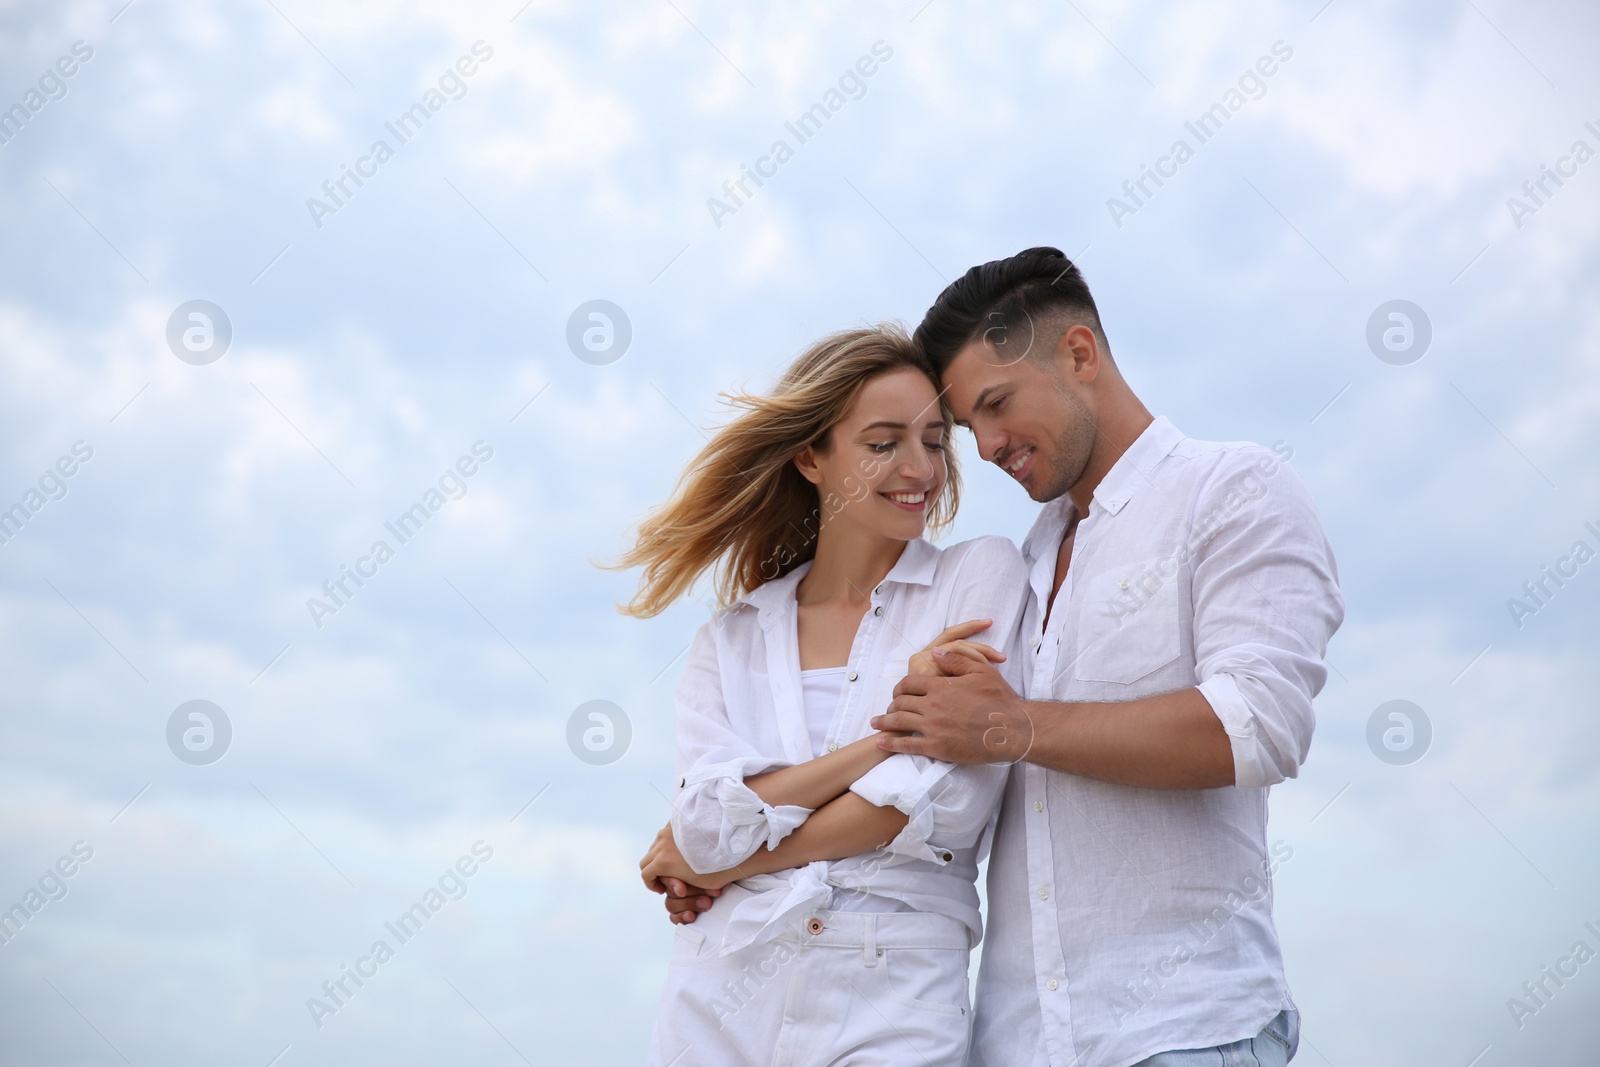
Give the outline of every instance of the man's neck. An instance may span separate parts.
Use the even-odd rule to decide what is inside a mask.
[[[1068,491],[1079,515],[1086,515],[1095,491],[1105,476],[1153,422],[1154,418],[1138,399],[1130,395],[1129,402],[1100,420],[1089,462],[1082,476]]]

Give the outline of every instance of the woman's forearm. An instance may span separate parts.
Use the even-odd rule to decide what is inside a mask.
[[[697,871],[686,862],[676,844],[670,822],[661,832],[640,866],[647,884],[661,892],[656,883],[664,876],[673,876],[698,887],[721,888],[739,879],[801,867],[813,861],[842,859],[871,853],[891,842],[906,825],[909,816],[892,807],[874,805],[857,794],[848,792],[816,809],[803,824],[790,833],[775,849],[760,848],[735,867],[721,871]]]
[[[800,867],[814,861],[843,859],[872,852],[894,839],[908,822],[908,816],[894,807],[874,805],[857,794],[846,791],[842,795],[820,807],[774,849],[761,848],[740,866],[735,878],[757,873],[770,873]]]
[[[769,805],[793,805],[815,810],[840,797],[858,779],[890,755],[876,744],[878,734],[874,734],[803,763],[748,777],[744,783]]]

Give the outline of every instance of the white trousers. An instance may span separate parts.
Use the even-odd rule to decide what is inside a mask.
[[[969,931],[962,922],[945,916],[918,912],[872,913],[819,910],[769,941],[744,947],[725,957],[717,955],[729,911],[750,893],[735,883],[692,924],[675,927],[674,949],[662,991],[648,1062],[653,1067],[964,1067],[973,1019],[968,994]]]

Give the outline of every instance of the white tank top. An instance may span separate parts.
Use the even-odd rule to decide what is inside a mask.
[[[847,666],[801,670],[803,706],[814,757],[824,754],[827,735],[843,696]]]

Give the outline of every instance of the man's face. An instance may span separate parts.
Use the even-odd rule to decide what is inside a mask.
[[[980,339],[963,348],[941,377],[957,423],[973,431],[982,458],[996,464],[1023,486],[1034,500],[1042,502],[1058,498],[1080,480],[1089,462],[1097,432],[1092,396],[1072,370],[1071,352],[1057,358],[1053,365],[1030,358],[1002,358],[993,346]]]

